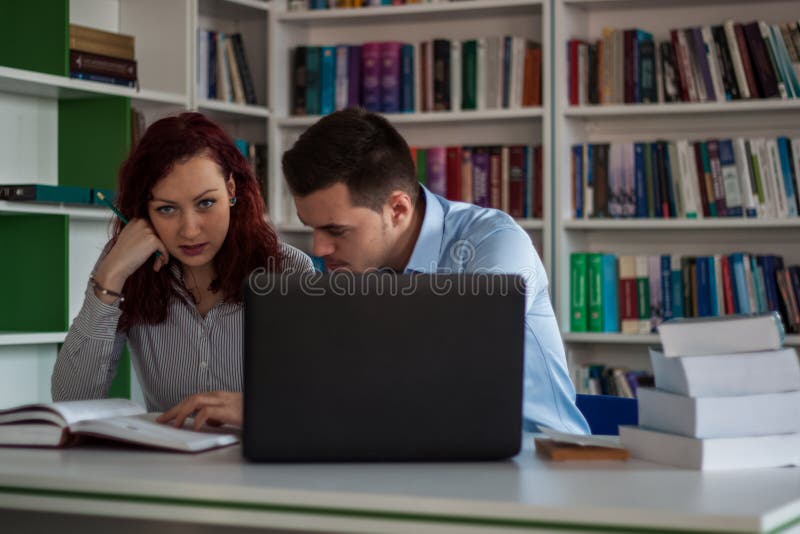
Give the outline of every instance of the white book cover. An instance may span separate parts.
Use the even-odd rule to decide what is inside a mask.
[[[765,138],[751,139],[752,152],[756,155],[755,165],[757,163],[764,201],[763,203],[765,216],[771,218],[778,218],[778,201],[775,190],[775,180],[772,174],[772,170],[769,152]]]
[[[348,45],[337,45],[336,50],[335,109],[340,110],[347,108],[348,102],[349,77],[348,70]]]
[[[239,439],[232,428],[206,429],[201,432],[187,429],[191,419],[181,428],[155,422],[159,413],[147,413],[145,409],[131,401],[123,399],[96,399],[81,401],[71,401],[26,405],[0,412],[0,445],[16,446],[61,447],[78,444],[83,436],[96,437],[154,448],[186,452],[197,452],[238,443]]]
[[[683,176],[680,170],[680,165],[676,142],[668,142],[666,147],[670,165],[669,172],[671,177],[672,193],[675,204],[676,217],[683,217],[685,212],[682,190],[685,186],[683,182]]]
[[[713,471],[790,466],[800,466],[800,433],[750,437],[702,439],[681,436],[637,427],[622,425],[620,429],[620,442],[634,458],[684,468]]]
[[[487,107],[487,47],[487,41],[485,37],[477,39],[476,92],[476,106],[478,110],[485,110]]]
[[[231,83],[230,72],[227,57],[225,50],[225,42],[227,38],[226,33],[220,32],[217,35],[217,46],[216,50],[217,54],[217,99],[227,102],[233,102],[233,95]]]
[[[695,398],[671,393],[652,388],[637,388],[639,425],[655,430],[699,438],[723,438],[795,433],[800,432],[800,390],[787,392],[749,395]]]
[[[784,333],[778,313],[765,314],[745,316],[739,315],[685,319],[673,319],[659,325],[658,330],[664,355],[668,357],[713,355],[718,354],[755,352],[782,349]]]
[[[502,57],[501,38],[496,36],[486,38],[486,74],[485,78],[486,90],[486,109],[497,109],[502,107],[502,95],[499,84],[502,80]]]
[[[705,47],[706,53],[706,58],[709,68],[713,86],[715,93],[716,101],[721,102],[726,102],[725,90],[722,79],[719,62],[717,61],[717,57],[714,51],[716,46],[712,34],[710,26],[706,25],[701,27],[701,33]]]
[[[451,111],[460,111],[462,108],[462,72],[461,43],[458,39],[451,40],[450,63],[450,92]]]
[[[786,218],[789,214],[788,202],[780,162],[779,152],[776,139],[770,138],[766,140],[768,152],[769,164],[773,189],[777,203],[777,216],[780,218]]]
[[[510,99],[510,103],[509,107],[513,109],[517,109],[522,107],[522,94],[524,70],[525,44],[524,38],[520,37],[512,37],[512,53],[510,66],[511,70],[510,75],[510,87],[509,91]]]
[[[734,21],[730,19],[724,22],[724,28],[735,75],[741,98],[748,99],[751,97],[742,59],[735,33]]]
[[[593,217],[594,213],[594,184],[589,182],[592,175],[592,169],[591,169],[593,148],[592,145],[587,143],[583,152],[583,166],[582,164],[584,189],[583,198],[583,218],[586,219]]]
[[[789,98],[798,98],[797,94],[798,86],[793,66],[788,56],[788,52],[785,47],[782,34],[779,26],[776,24],[769,26],[775,59],[785,83],[787,94]]]
[[[742,194],[742,206],[745,216],[752,213],[758,214],[757,196],[753,190],[753,183],[750,171],[750,166],[745,145],[745,140],[742,138],[733,139],[734,157],[736,163],[737,173],[740,180],[740,190]]]
[[[635,166],[634,147],[633,143],[622,143],[622,200],[622,215],[625,217],[633,217],[636,212],[635,175]]]
[[[684,211],[683,216],[691,218],[703,218],[703,212],[700,203],[700,195],[696,169],[694,151],[687,140],[678,140],[676,143],[678,154],[682,186],[681,191],[683,198],[682,206]]]
[[[649,348],[650,362],[654,375],[656,388],[679,395],[695,397],[718,397],[738,395],[752,395],[800,390],[800,365],[797,354],[794,348],[742,353],[728,353],[712,355],[677,357],[666,357],[659,349]]]

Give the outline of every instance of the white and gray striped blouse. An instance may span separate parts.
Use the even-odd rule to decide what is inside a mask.
[[[117,302],[109,306],[98,299],[92,288],[88,285],[83,306],[71,326],[57,359],[52,377],[52,396],[54,401],[101,398],[106,397],[126,342],[130,350],[132,363],[141,386],[149,411],[165,411],[193,394],[217,390],[241,391],[243,386],[243,307],[241,303],[218,302],[203,318],[190,298],[173,298],[165,321],[157,325],[140,325],[132,327],[127,335],[116,329],[121,313]],[[286,244],[281,244],[284,271],[304,272],[314,270],[309,256]]]

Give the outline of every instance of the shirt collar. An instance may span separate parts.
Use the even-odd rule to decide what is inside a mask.
[[[426,273],[434,273],[438,270],[439,256],[443,239],[444,225],[444,210],[438,198],[424,186],[419,185],[425,196],[425,212],[421,229],[410,259],[405,269],[406,274],[411,272]]]

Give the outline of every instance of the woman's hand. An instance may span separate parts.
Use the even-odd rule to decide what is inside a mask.
[[[144,219],[133,219],[121,231],[115,244],[98,266],[94,277],[98,284],[105,288],[120,293],[126,280],[157,251],[161,253],[154,262],[153,269],[158,272],[169,260],[169,255],[166,247],[156,234],[149,222]]]
[[[198,430],[205,424],[213,426],[220,426],[224,424],[228,424],[241,427],[243,420],[243,395],[238,392],[216,391],[207,393],[196,394],[189,397],[157,418],[157,422],[166,424],[173,420],[175,427],[181,428],[186,418],[194,415],[194,429]]]

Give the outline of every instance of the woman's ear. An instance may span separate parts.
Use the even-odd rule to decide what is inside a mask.
[[[233,174],[231,174],[226,181],[226,187],[228,194],[229,198],[234,198],[236,195],[236,186],[235,181],[233,177]]]

